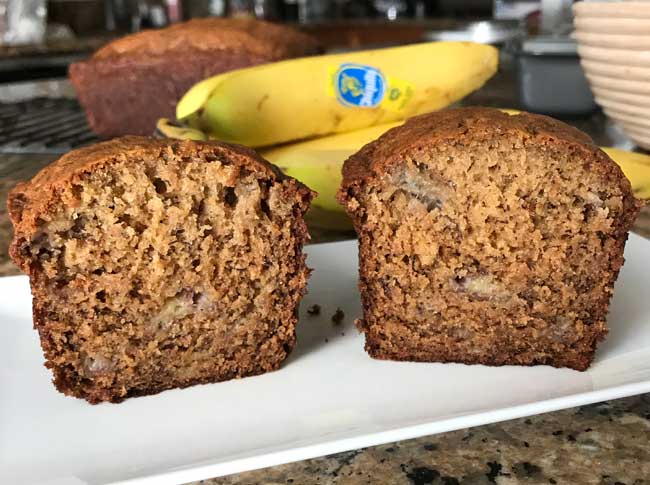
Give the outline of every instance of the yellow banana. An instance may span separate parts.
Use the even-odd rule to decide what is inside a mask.
[[[331,211],[342,211],[341,207],[335,199],[335,195],[342,178],[341,171],[343,162],[365,144],[377,138],[389,129],[402,123],[397,122],[367,128],[353,132],[343,133],[282,146],[260,151],[262,156],[279,167],[285,173],[299,180],[317,192],[318,196],[312,201],[312,206]]]
[[[637,198],[644,199],[650,199],[650,156],[643,154],[627,151],[610,147],[601,148],[619,165],[625,175],[631,183],[634,194]]]
[[[194,129],[181,123],[176,123],[166,118],[162,118],[157,121],[154,135],[163,138],[169,138],[201,141],[210,139],[207,135],[199,130]]]
[[[231,71],[205,79],[193,86],[183,98],[179,102],[176,108],[176,115],[177,119],[182,120],[199,111],[208,99],[210,95],[217,87],[232,71]]]
[[[341,133],[404,119],[417,114],[437,110],[449,105],[482,86],[496,71],[499,52],[491,46],[462,42],[433,42],[400,47],[302,58],[241,69],[203,81],[187,92],[177,106],[177,117],[217,139],[260,147],[335,133]]]

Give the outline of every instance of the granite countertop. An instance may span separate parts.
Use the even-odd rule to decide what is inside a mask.
[[[314,484],[374,485],[393,484],[416,485],[553,484],[650,485],[650,394],[546,414],[373,447],[230,476],[197,482],[191,485]],[[7,252],[12,232],[6,208],[6,194],[17,182],[28,178],[54,158],[50,155],[0,154],[0,275],[18,274],[18,270],[8,258]],[[490,86],[469,98],[468,103],[511,107],[511,86],[497,76],[490,84],[500,88],[490,91]],[[598,144],[611,144],[603,115],[596,115],[589,118],[568,121],[593,135]],[[646,207],[632,230],[650,238],[650,209]],[[350,233],[337,233],[313,230],[314,243],[350,237]]]
[[[639,485],[650,483],[650,394],[468,429],[341,453],[335,455],[219,478],[196,482],[192,485],[316,484],[347,485],[468,485],[560,484]]]

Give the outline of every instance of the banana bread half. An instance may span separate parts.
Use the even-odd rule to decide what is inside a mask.
[[[620,168],[583,133],[551,118],[524,113],[513,116],[488,108],[464,108],[428,114],[410,120],[367,145],[345,162],[344,177],[338,197],[352,218],[359,238],[360,284],[364,319],[358,322],[366,337],[366,349],[373,358],[496,365],[511,364],[525,365],[542,364],[584,370],[590,365],[597,345],[607,333],[606,316],[615,280],[624,261],[623,252],[629,229],[640,209]]]
[[[9,211],[16,232],[9,253],[31,280],[34,325],[39,334],[47,365],[53,372],[55,386],[62,392],[95,403],[154,393],[167,389],[254,375],[277,369],[294,346],[297,308],[309,276],[301,246],[309,238],[303,216],[313,194],[308,188],[279,171],[248,148],[214,142],[165,141],[138,137],[125,137],[70,152],[38,173],[32,180],[16,187],[9,195]]]
[[[313,38],[289,27],[252,19],[205,18],[179,23],[163,29],[145,31],[129,35],[111,42],[96,52],[89,60],[72,64],[69,70],[69,78],[85,111],[91,129],[99,136],[108,137],[123,135],[152,135],[158,118],[175,118],[175,104],[189,88],[201,80],[221,73],[254,65],[318,53],[318,44]]]

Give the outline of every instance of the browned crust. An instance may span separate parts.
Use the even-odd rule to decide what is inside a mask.
[[[213,18],[194,19],[157,30],[147,30],[122,37],[107,44],[96,52],[89,62],[123,57],[149,59],[155,56],[164,56],[173,51],[184,53],[187,59],[191,59],[190,54],[205,51],[217,52],[224,49],[233,49],[270,59],[278,59],[298,56],[310,52],[317,52],[318,42],[312,37],[288,26],[252,19]]]
[[[261,64],[274,59],[229,48],[218,52],[202,51],[192,54],[192,62],[187,62],[187,54],[175,51],[167,54],[146,59],[125,56],[89,62],[72,63],[69,70],[70,81],[86,114],[89,125],[96,134],[105,138],[127,134],[150,136],[154,131],[156,122],[161,118],[175,118],[176,103],[198,81],[229,71]]]
[[[402,162],[405,157],[432,146],[491,136],[522,135],[528,144],[557,144],[564,147],[568,152],[580,154],[584,169],[601,174],[611,184],[620,188],[623,195],[624,217],[619,222],[614,236],[617,244],[611,248],[609,271],[599,276],[607,279],[612,287],[624,262],[623,252],[628,233],[642,205],[632,194],[631,185],[620,168],[606,153],[599,149],[587,135],[572,127],[546,116],[526,113],[510,115],[493,108],[469,107],[425,114],[409,119],[405,124],[388,131],[378,139],[366,145],[343,164],[343,179],[337,197],[352,219],[360,241],[359,268],[359,285],[364,316],[371,315],[372,301],[365,262],[369,258],[370,236],[364,226],[364,209],[350,203],[365,185],[387,172],[389,168]],[[456,355],[448,349],[405,349],[399,353],[382,348],[383,336],[364,320],[360,320],[357,325],[366,335],[366,349],[371,356],[380,359],[419,361],[454,362],[472,364],[480,363],[490,365],[521,364],[527,365],[542,364],[584,370],[590,365],[597,345],[607,334],[606,326],[593,325],[593,331],[585,336],[574,353],[560,355],[549,355],[545,360],[528,361],[525,354],[511,355],[494,348],[494,354],[475,358]],[[596,312],[603,316],[607,313],[609,300],[604,298]]]
[[[546,116],[523,112],[516,115],[510,115],[494,108],[467,107],[423,114],[409,119],[402,125],[389,130],[376,140],[366,145],[343,164],[343,178],[337,197],[340,203],[347,207],[347,202],[358,189],[372,179],[383,174],[392,166],[401,162],[404,156],[429,146],[460,141],[485,135],[496,135],[504,137],[514,134],[522,134],[528,143],[556,143],[564,146],[568,150],[581,153],[586,161],[583,169],[602,174],[613,185],[619,186],[625,195],[624,202],[626,220],[620,223],[627,233],[643,203],[634,198],[630,183],[619,166],[584,133],[564,123]],[[355,218],[355,211],[348,211],[351,217]]]
[[[580,371],[585,371],[591,363],[595,352],[597,342],[601,340],[599,337],[593,340],[593,345],[587,348],[583,353],[575,352],[570,355],[555,355],[542,359],[526,359],[524,355],[514,355],[503,353],[493,355],[486,358],[480,357],[461,356],[457,354],[452,355],[447,352],[426,352],[412,353],[406,352],[392,353],[384,351],[380,348],[381,340],[367,334],[365,349],[372,358],[383,360],[418,362],[454,363],[470,365],[484,365],[493,366],[518,365],[524,366],[547,365],[558,368],[568,368]]]
[[[77,182],[86,174],[107,164],[137,158],[159,158],[167,152],[183,157],[199,157],[203,155],[208,158],[226,160],[250,171],[260,171],[268,175],[274,180],[289,179],[279,169],[264,159],[252,149],[239,145],[213,141],[185,141],[134,136],[125,136],[72,151],[47,166],[35,175],[31,180],[17,184],[8,195],[8,209],[10,218],[14,227],[14,238],[10,247],[10,255],[22,271],[29,274],[29,269],[19,250],[24,240],[29,240],[38,229],[40,222],[39,215],[48,212],[64,190]],[[305,202],[305,209],[313,195],[311,190],[299,182],[295,181]],[[307,232],[306,226],[300,229],[305,236]]]
[[[438,347],[434,349],[430,348],[404,348],[397,351],[392,351],[383,347],[384,340],[381,334],[374,332],[369,328],[364,328],[364,324],[361,320],[358,324],[366,335],[365,349],[371,357],[383,360],[389,360],[419,362],[457,363],[471,365],[481,364],[491,366],[518,365],[526,366],[547,365],[559,368],[569,368],[580,371],[586,371],[593,359],[598,343],[602,341],[607,334],[607,328],[594,330],[587,334],[577,347],[560,353],[549,353],[542,357],[535,353],[518,350],[515,354],[500,348],[493,348],[491,353],[480,355],[466,355],[455,352],[452,348]]]
[[[59,391],[66,395],[85,399],[91,404],[99,404],[103,402],[108,402],[117,404],[129,398],[153,395],[172,389],[183,389],[197,385],[210,384],[248,377],[251,377],[278,370],[290,352],[287,352],[283,358],[279,360],[271,366],[265,368],[259,367],[246,372],[233,373],[215,375],[209,378],[201,379],[189,379],[181,383],[167,384],[161,384],[145,388],[129,389],[126,395],[122,396],[101,392],[96,395],[80,395],[75,388],[71,388],[64,390],[59,383],[55,381],[55,385]]]
[[[129,134],[152,135],[157,118],[175,118],[175,105],[185,92],[197,82],[224,72],[265,63],[312,54],[319,52],[317,41],[308,35],[288,27],[251,19],[234,19],[210,18],[192,20],[163,29],[139,32],[113,41],[96,52],[90,60],[71,64],[69,71],[69,78],[86,113],[90,127],[98,136],[107,137]]]
[[[58,391],[68,396],[84,399],[91,404],[99,404],[103,402],[119,403],[130,398],[157,394],[170,389],[182,389],[196,385],[215,383],[259,375],[278,370],[294,348],[296,340],[295,331],[290,340],[280,342],[276,351],[275,360],[261,362],[255,367],[247,369],[240,369],[232,372],[215,374],[209,377],[170,382],[163,380],[153,385],[128,389],[126,394],[122,395],[115,394],[110,388],[96,388],[91,392],[86,392],[77,382],[78,377],[74,372],[70,373],[67,368],[52,365],[50,361],[46,361],[45,366],[51,369],[53,373],[53,383]],[[34,317],[34,327],[40,332],[43,327],[43,320]],[[289,322],[290,328],[295,329],[297,318]],[[41,336],[42,345],[47,345],[45,339]]]
[[[462,139],[467,136],[474,139],[481,134],[497,134],[504,137],[514,133],[521,133],[527,138],[541,142],[553,141],[574,147],[591,154],[594,159],[593,168],[603,173],[608,173],[615,177],[615,182],[624,187],[629,183],[618,166],[583,132],[550,117],[528,113],[509,115],[495,108],[467,107],[423,114],[409,119],[402,125],[389,130],[378,139],[366,145],[343,164],[343,181],[339,195],[342,201],[346,200],[345,190],[362,183],[378,174],[384,173],[389,166],[399,162],[402,154],[424,147]]]

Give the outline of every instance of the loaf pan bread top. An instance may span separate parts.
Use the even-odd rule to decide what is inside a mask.
[[[583,159],[588,160],[586,169],[605,175],[613,185],[618,185],[626,195],[625,203],[629,209],[637,204],[631,194],[631,185],[620,168],[608,155],[595,145],[588,135],[566,124],[546,116],[527,113],[510,115],[497,109],[478,107],[469,107],[429,113],[411,118],[402,125],[389,130],[377,140],[368,144],[346,161],[343,168],[343,180],[339,198],[346,199],[345,192],[354,185],[360,185],[377,174],[384,174],[389,166],[400,162],[403,156],[433,144],[449,144],[478,137],[507,136],[520,133],[531,143],[552,141],[587,155]]]
[[[318,42],[313,38],[292,28],[252,19],[238,19],[206,18],[192,20],[161,29],[143,31],[114,40],[95,52],[90,62],[126,57],[133,59],[161,56],[169,52],[209,51],[229,49],[234,49],[273,60],[293,57],[318,52]]]

